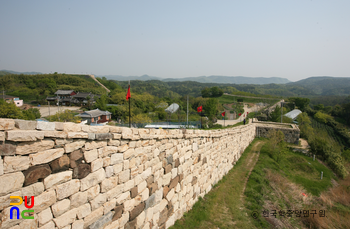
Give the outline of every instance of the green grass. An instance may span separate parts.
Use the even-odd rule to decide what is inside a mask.
[[[203,199],[199,199],[190,211],[184,214],[184,217],[176,221],[175,225],[171,227],[172,229],[195,228],[222,228],[220,229],[229,228],[252,228],[253,226],[247,215],[247,212],[244,210],[241,196],[244,186],[244,182],[248,174],[251,167],[247,167],[248,160],[257,153],[253,146],[261,140],[255,139],[246,149],[232,170],[218,182],[209,193],[205,195]]]
[[[281,210],[288,209],[293,201],[293,196],[284,195],[287,200],[275,197],[278,195],[273,194],[275,190],[270,185],[271,180],[268,180],[266,175],[268,170],[275,174],[277,173],[290,182],[293,182],[302,186],[307,192],[313,195],[318,196],[324,191],[331,187],[331,179],[335,179],[332,171],[317,161],[313,161],[311,158],[296,152],[289,150],[283,159],[277,163],[272,157],[268,144],[265,144],[261,149],[261,153],[259,159],[252,172],[248,181],[245,193],[247,202],[246,201],[246,206],[251,212],[255,211],[262,212],[264,203],[268,200],[277,203]],[[263,228],[271,226],[265,219],[262,214],[259,214],[258,218],[253,221],[256,227]],[[323,180],[320,179],[320,172],[323,171]],[[271,210],[275,209],[266,209]]]

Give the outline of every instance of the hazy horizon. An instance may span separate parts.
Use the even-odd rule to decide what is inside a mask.
[[[260,1],[256,0],[248,1],[131,1],[42,1],[0,1],[0,23],[2,36],[0,62],[0,69],[4,69],[21,72],[35,71],[45,73],[56,72],[78,74],[137,76],[147,75],[163,78],[179,78],[218,75],[222,76],[269,77],[285,78],[293,82],[315,76],[350,77],[349,61],[350,57],[350,31],[346,28],[350,28],[350,2],[345,0],[333,1],[306,1],[302,0],[290,1]]]

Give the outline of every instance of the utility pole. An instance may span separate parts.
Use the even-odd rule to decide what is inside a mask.
[[[283,102],[281,100],[281,122],[282,124],[283,112]]]
[[[189,124],[188,123],[188,110],[189,100],[189,96],[187,96],[187,129]]]

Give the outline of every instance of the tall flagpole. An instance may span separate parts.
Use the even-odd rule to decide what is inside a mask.
[[[188,125],[188,106],[189,102],[188,99],[189,101],[189,96],[187,96],[187,128],[189,128]]]
[[[131,99],[131,96],[129,99],[129,128],[131,128],[131,101],[130,103]],[[130,90],[130,79],[129,82],[129,89],[127,90]]]

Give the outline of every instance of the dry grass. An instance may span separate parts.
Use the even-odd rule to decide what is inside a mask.
[[[305,218],[305,223],[311,227],[309,228],[349,228],[350,226],[350,176],[347,176],[346,179],[339,181],[339,185],[335,185],[326,192],[322,193],[315,204],[310,206],[310,208],[317,209],[326,209],[326,217]]]

